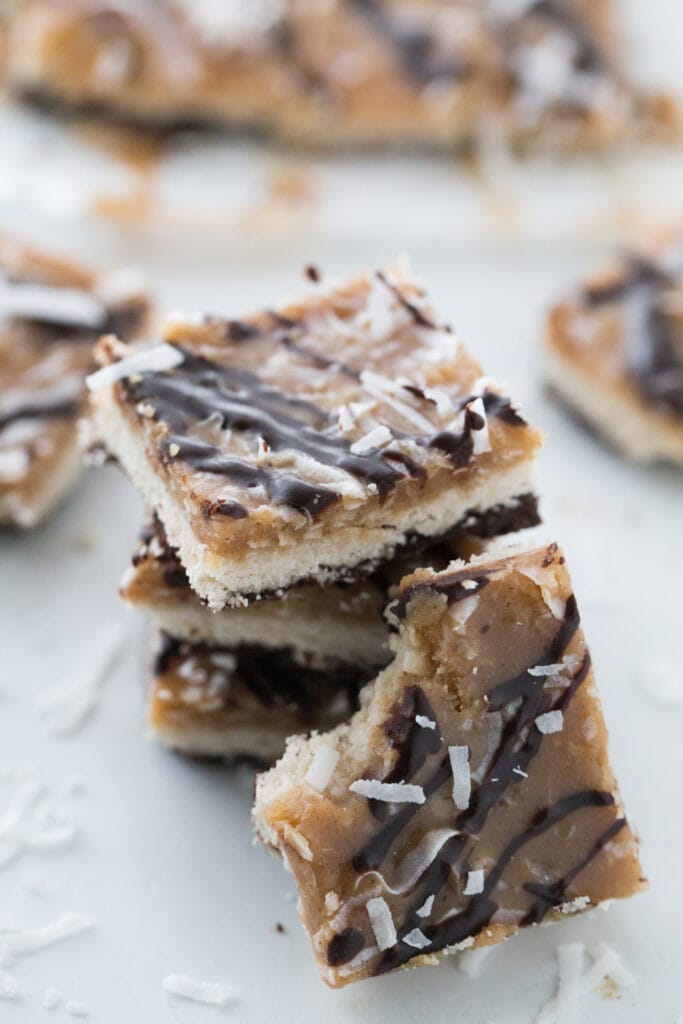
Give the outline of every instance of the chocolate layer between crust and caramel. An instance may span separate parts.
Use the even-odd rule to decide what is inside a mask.
[[[243,603],[247,595],[279,589],[305,578],[323,583],[389,558],[414,535],[427,543],[452,529],[468,515],[483,516],[501,506],[518,507],[519,496],[533,493],[533,462],[541,437],[482,371],[448,327],[438,324],[419,287],[400,271],[378,271],[342,284],[319,284],[305,301],[243,319],[168,323],[160,347],[139,350],[105,338],[98,347],[103,379],[94,379],[92,407],[96,430],[160,518],[196,592],[214,608]],[[147,360],[170,359],[167,369],[142,369]]]
[[[403,576],[421,564],[441,569],[456,557],[465,558],[481,549],[481,538],[524,529],[539,524],[536,497],[526,494],[516,503],[488,511],[482,516],[469,514],[452,532],[425,547],[423,540],[408,544],[399,554],[364,577],[357,569],[348,578],[325,585],[302,582],[270,594],[251,595],[247,605],[214,613],[197,597],[174,550],[170,547],[158,518],[150,520],[141,532],[140,541],[120,584],[120,594],[129,605],[150,615],[157,626],[173,636],[194,642],[207,641],[227,645],[258,644],[271,648],[287,648],[299,654],[380,668],[390,660],[384,611],[392,591]]]
[[[358,706],[358,692],[371,674],[367,667],[351,665],[349,661],[319,663],[294,658],[291,652],[252,645],[244,645],[231,648],[205,643],[191,644],[162,633],[159,638],[148,693],[147,721],[150,735],[167,746],[191,755],[233,758],[247,757],[267,765],[283,753],[287,736],[304,731],[328,729],[345,720]]]
[[[544,344],[546,377],[553,390],[585,421],[627,457],[642,461],[663,460],[683,464],[683,260],[679,241],[638,253],[629,253],[587,281],[577,293],[554,308],[549,317]]]
[[[469,563],[454,563],[441,573],[421,569],[403,581],[392,613],[399,628],[395,659],[362,694],[360,712],[328,735],[290,740],[285,755],[272,770],[258,777],[254,815],[258,838],[285,858],[299,889],[301,915],[322,977],[333,987],[402,967],[435,962],[444,951],[494,944],[524,926],[565,916],[638,891],[644,886],[635,839],[626,820],[607,753],[607,738],[591,664],[564,558],[556,544],[530,550],[497,544]]]
[[[518,7],[487,0],[475,4],[460,0],[341,0],[315,5],[294,0],[247,4],[181,0],[133,4],[119,0],[18,0],[6,22],[7,77],[10,88],[19,93],[152,126],[195,123],[250,127],[294,142],[323,146],[405,143],[452,148],[469,146],[480,137],[482,124],[517,144],[539,143],[552,148],[597,147],[630,138],[673,134],[676,125],[675,104],[664,96],[639,94],[620,67],[612,0],[538,0]]]
[[[38,252],[10,237],[0,236],[0,523],[30,528],[53,508],[81,471],[75,424],[85,402],[84,378],[94,369],[93,345],[100,333],[115,330],[127,338],[136,338],[146,323],[150,303],[138,287],[118,274],[96,274],[76,265]]]

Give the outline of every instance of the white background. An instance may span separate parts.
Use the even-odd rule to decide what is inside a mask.
[[[244,145],[210,144],[161,174],[175,203],[176,227],[85,223],[82,197],[121,171],[90,148],[94,178],[84,177],[74,134],[34,118],[4,110],[0,169],[0,220],[36,240],[103,265],[137,263],[152,281],[161,309],[213,310],[237,315],[297,289],[300,268],[312,259],[334,274],[380,264],[407,250],[437,303],[491,373],[508,381],[530,417],[549,432],[541,468],[545,527],[567,550],[610,728],[612,751],[628,812],[643,836],[643,861],[652,886],[646,894],[602,913],[526,933],[491,954],[474,981],[459,971],[456,960],[330,993],[319,981],[291,899],[291,882],[278,863],[250,843],[251,772],[187,762],[143,741],[142,712],[145,653],[143,625],[118,606],[115,586],[132,548],[142,509],[129,484],[113,469],[91,472],[75,496],[46,528],[28,536],[0,535],[0,865],[3,851],[3,814],[26,779],[44,781],[48,798],[79,825],[78,836],[63,851],[25,852],[0,869],[0,927],[36,927],[72,910],[93,916],[93,931],[18,961],[8,969],[20,988],[20,999],[0,1002],[2,1024],[34,1024],[50,1017],[40,1005],[47,986],[91,1007],[91,1019],[104,1024],[186,1024],[223,1019],[245,1024],[371,1021],[530,1024],[556,985],[554,949],[558,942],[608,940],[638,980],[610,1001],[595,993],[581,1000],[585,1024],[674,1024],[683,1011],[680,983],[682,906],[683,682],[680,655],[683,560],[680,473],[625,465],[570,421],[543,395],[536,350],[544,309],[599,257],[633,215],[683,213],[682,155],[646,156],[624,168],[513,169],[511,180],[496,167],[496,194],[443,162],[390,157],[307,166],[317,193],[302,220],[289,209],[257,231],[238,230],[239,213],[252,209],[276,159]],[[47,691],[87,674],[112,629],[123,631],[123,651],[91,718],[71,737],[50,736],[39,703]],[[681,20],[676,1],[631,4],[642,68],[677,72]],[[168,972],[233,984],[237,1001],[223,1011],[185,1003],[160,991]],[[221,196],[227,215],[181,229],[190,206]],[[31,149],[42,156],[31,175],[14,173]],[[69,1020],[63,1007],[52,1012],[54,1020]]]

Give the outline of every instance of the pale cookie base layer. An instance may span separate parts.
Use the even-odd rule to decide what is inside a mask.
[[[235,728],[212,727],[210,723],[201,728],[195,726],[185,727],[160,724],[151,724],[148,720],[147,729],[147,738],[177,752],[188,756],[227,759],[249,758],[264,763],[272,763],[284,752],[287,737],[285,733],[274,730],[243,727]]]
[[[634,394],[630,395],[625,387],[618,390],[597,376],[580,368],[576,362],[559,354],[555,348],[546,343],[544,351],[545,377],[550,386],[589,424],[614,445],[616,449],[632,460],[642,462],[668,461],[683,467],[683,418],[679,426],[674,421],[674,417],[665,415],[654,409],[648,409]]]
[[[68,444],[63,444],[58,455],[50,458],[49,466],[42,467],[42,475],[39,481],[31,480],[31,494],[28,500],[19,490],[7,485],[0,484],[0,526],[7,526],[30,529],[36,526],[52,512],[65,498],[77,481],[83,470],[80,446],[74,429],[72,441]]]
[[[213,558],[213,571],[206,569],[210,554],[197,540],[183,509],[170,494],[156,452],[148,453],[142,449],[138,435],[122,411],[111,389],[104,389],[95,395],[93,408],[97,430],[108,450],[121,464],[149,507],[154,509],[162,522],[169,542],[177,551],[193,589],[214,609],[245,603],[243,596],[286,587],[306,578],[326,584],[355,566],[386,560],[413,533],[426,537],[437,537],[446,533],[471,512],[482,512],[494,506],[512,504],[515,497],[535,490],[533,456],[522,459],[509,468],[447,488],[429,501],[404,507],[374,526],[337,526],[322,537],[303,536],[276,549],[254,550],[252,556],[238,562],[226,556]]]
[[[364,624],[345,622],[342,615],[334,620],[317,616],[313,600],[305,611],[299,603],[288,603],[285,598],[253,602],[246,608],[237,608],[215,613],[197,603],[180,602],[175,606],[138,602],[134,607],[148,614],[159,628],[177,638],[191,642],[203,641],[223,646],[258,645],[273,649],[287,648],[302,656],[379,667],[388,662],[387,629],[380,615]]]

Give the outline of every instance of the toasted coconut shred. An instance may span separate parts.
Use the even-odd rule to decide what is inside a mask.
[[[579,1001],[581,996],[589,994],[608,976],[618,987],[630,987],[635,983],[635,979],[623,963],[616,951],[604,941],[588,948],[592,963],[584,972],[585,948],[584,943],[575,943],[558,946],[556,950],[558,965],[558,982],[557,993],[542,1009],[536,1019],[536,1024],[577,1024],[579,1017]]]
[[[200,981],[188,975],[180,974],[169,974],[162,981],[162,989],[169,994],[197,1003],[223,1007],[235,998],[232,987],[224,983]]]
[[[96,371],[86,378],[86,385],[91,392],[96,392],[110,385],[138,374],[146,372],[160,372],[178,367],[184,358],[183,354],[180,350],[165,342],[159,342]]]
[[[391,948],[397,942],[397,935],[396,930],[389,906],[382,897],[375,897],[369,900],[366,907],[374,935],[379,949],[384,950]]]
[[[384,783],[379,780],[361,779],[352,783],[349,787],[350,791],[370,799],[393,803],[412,803],[423,804],[426,798],[422,787],[402,782],[396,783]]]
[[[454,803],[458,810],[465,810],[469,807],[471,792],[471,778],[469,762],[469,748],[465,746],[449,746],[448,751],[453,779],[453,786],[452,790]]]
[[[325,790],[332,778],[339,759],[339,753],[328,745],[321,745],[316,751],[310,766],[305,776],[305,781],[314,788],[321,792]]]

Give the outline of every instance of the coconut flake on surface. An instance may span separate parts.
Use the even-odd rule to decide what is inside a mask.
[[[581,994],[581,981],[584,959],[584,943],[572,943],[556,947],[556,953],[558,964],[558,984],[556,996],[544,1005],[536,1020],[536,1024],[577,1024],[579,998]]]
[[[367,798],[392,803],[410,803],[423,804],[426,798],[422,787],[401,782],[397,783],[387,783],[374,779],[359,779],[348,786],[351,791]]]
[[[394,438],[390,429],[383,425],[378,425],[357,441],[351,444],[350,449],[353,454],[360,455],[389,444]]]
[[[396,930],[389,906],[382,897],[375,897],[367,901],[366,907],[374,935],[379,949],[384,950],[391,948],[397,941]]]
[[[487,715],[487,749],[481,761],[476,770],[471,773],[472,779],[478,783],[482,782],[492,763],[501,741],[503,728],[503,722],[501,712],[492,712]]]
[[[475,869],[468,871],[467,876],[466,885],[462,894],[468,896],[480,894],[484,889],[484,869]]]
[[[416,724],[422,728],[426,729],[435,730],[436,726],[436,721],[429,719],[426,715],[417,714],[415,717]]]
[[[82,1002],[74,1000],[68,1000],[65,1004],[65,1012],[72,1017],[81,1018],[88,1018],[91,1014],[91,1010],[89,1006]]]
[[[15,318],[28,319],[46,323],[87,328],[95,330],[103,328],[106,321],[107,311],[103,303],[87,291],[70,287],[64,287],[20,281],[9,281],[4,275],[0,275],[0,320]]]
[[[52,987],[47,987],[44,992],[42,1002],[42,1007],[46,1010],[52,1010],[57,1008],[60,1004],[62,997],[60,991]]]
[[[94,927],[94,919],[79,913],[66,912],[45,925],[30,929],[0,929],[0,959],[9,961],[39,952],[52,945],[90,930]]]
[[[0,969],[0,1000],[13,1000],[19,998],[19,989],[16,981],[13,976]]]
[[[423,949],[431,945],[431,942],[419,928],[415,928],[402,937],[401,941],[410,946],[419,950]]]
[[[452,792],[455,805],[458,810],[466,810],[469,806],[471,794],[471,779],[469,761],[470,754],[468,746],[448,746],[448,751],[453,781]]]
[[[479,602],[479,596],[473,593],[473,595],[457,602],[451,605],[449,609],[449,614],[456,624],[453,628],[456,632],[461,629],[475,610]]]
[[[12,483],[17,481],[24,477],[30,465],[30,459],[28,451],[22,447],[11,447],[0,450],[0,482],[8,483]]]
[[[471,979],[479,976],[484,962],[492,951],[492,946],[486,946],[480,948],[462,951],[458,959],[458,968]]]
[[[484,425],[479,428],[471,427],[471,437],[473,446],[472,450],[474,455],[481,454],[491,451],[491,444],[488,425],[488,418],[482,397],[478,397],[473,401],[467,403],[467,410],[472,414],[482,419]]]
[[[589,953],[593,962],[583,975],[582,982],[582,993],[588,993],[598,986],[605,977],[609,977],[618,987],[623,988],[632,987],[635,983],[635,978],[626,967],[617,952],[607,942],[601,942],[589,948]]]
[[[553,734],[562,731],[564,722],[563,713],[559,710],[554,710],[545,713],[535,718],[535,722],[536,726],[541,733],[545,735]]]
[[[290,824],[285,824],[283,832],[283,839],[290,845],[294,847],[302,858],[308,862],[313,861],[313,853],[309,844],[304,835]]]
[[[35,702],[39,713],[45,720],[48,734],[64,736],[77,733],[93,715],[101,699],[103,689],[111,670],[125,645],[125,634],[119,626],[105,630],[98,640],[87,662],[74,677],[39,694]]]
[[[565,668],[564,662],[545,665],[538,665],[526,670],[528,674],[534,677],[550,676],[560,674]]]
[[[58,802],[49,795],[46,785],[34,778],[20,783],[7,809],[0,819],[0,870],[25,852],[47,852],[67,846],[75,837],[78,831],[75,822],[64,813]]]
[[[435,895],[429,895],[422,905],[416,911],[418,917],[424,918],[429,917],[432,911],[435,899]]]
[[[403,894],[413,888],[435,859],[442,848],[449,839],[458,834],[454,829],[442,828],[432,830],[426,833],[417,846],[412,849],[398,864],[393,881],[393,886],[389,886],[385,879],[381,878],[386,889],[396,895]]]
[[[161,985],[162,989],[169,994],[189,1000],[193,1002],[221,1007],[225,1007],[230,1002],[235,999],[234,992],[231,986],[218,982],[209,982],[198,980],[188,975],[180,974],[170,974],[163,978]]]
[[[174,369],[183,362],[184,356],[180,350],[164,341],[148,346],[118,361],[103,367],[86,377],[86,385],[91,392],[96,392],[105,387],[135,375],[150,372],[160,372]]]
[[[518,767],[512,767],[512,773],[517,775],[523,778],[528,778],[528,773]]]
[[[314,788],[321,792],[326,789],[333,775],[339,759],[339,752],[327,745],[321,745],[316,750],[311,763],[305,776],[305,781]]]

